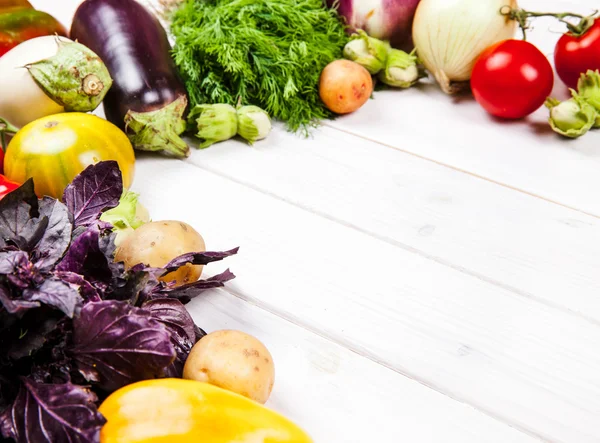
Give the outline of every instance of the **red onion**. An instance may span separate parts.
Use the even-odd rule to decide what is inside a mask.
[[[420,0],[327,0],[328,6],[333,7],[337,4],[337,10],[345,19],[350,28],[350,33],[360,29],[364,30],[369,36],[390,41],[393,47],[408,50],[412,49],[412,41],[411,30],[415,11]]]

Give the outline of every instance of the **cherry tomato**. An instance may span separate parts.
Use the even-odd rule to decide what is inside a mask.
[[[529,42],[521,40],[504,40],[490,47],[483,52],[475,63],[471,78],[471,87],[475,98],[486,111],[495,116],[507,119],[517,119],[522,118],[532,113],[543,105],[553,88],[554,76],[552,68],[549,62],[542,52]]]
[[[0,200],[6,196],[6,195],[20,187],[20,184],[17,183],[9,180],[4,176],[0,174]]]
[[[1,147],[3,148],[0,148],[0,174],[4,172],[3,170],[4,162],[4,153],[3,149],[5,149],[5,147]]]
[[[556,70],[558,75],[565,84],[570,88],[576,89],[580,75],[588,70],[595,70],[600,69],[600,19],[596,19],[591,27],[582,36],[576,36],[571,33],[567,33],[562,36],[556,44],[554,56]]]
[[[111,123],[94,115],[75,112],[52,115],[33,121],[18,131],[7,147],[4,169],[8,179],[23,183],[29,178],[33,178],[36,194],[40,197],[45,195],[60,199],[67,185],[88,166],[101,161],[110,160],[117,161],[122,174],[124,187],[129,188],[133,179],[135,158],[133,148],[128,138],[121,130]]]

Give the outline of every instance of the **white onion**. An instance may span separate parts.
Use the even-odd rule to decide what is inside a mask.
[[[469,81],[477,57],[488,47],[500,41],[514,37],[517,23],[500,13],[501,8],[517,8],[516,0],[422,0],[417,8],[413,26],[413,39],[420,59],[426,68],[435,78],[445,93],[453,93],[463,88],[460,83]]]

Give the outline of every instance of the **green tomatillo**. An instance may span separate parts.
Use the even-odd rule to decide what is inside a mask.
[[[257,106],[249,105],[247,106],[242,106],[237,110],[238,118],[238,134],[252,145],[256,141],[266,138],[270,132],[272,127],[270,117],[264,110]]]
[[[363,31],[359,30],[353,37],[353,39],[345,45],[343,52],[344,57],[361,65],[368,70],[370,74],[374,75],[384,69],[390,48],[389,43],[369,36]]]
[[[415,55],[415,51],[411,52],[410,54],[398,49],[391,49],[388,53],[387,61],[383,70],[379,72],[378,79],[389,86],[403,88],[408,88],[419,82],[417,81],[425,75],[418,69],[418,59]]]
[[[594,127],[599,128],[600,126],[600,71],[596,70],[596,71],[589,70],[584,74],[582,74],[578,82],[578,90],[579,96],[592,106],[598,113]]]
[[[237,134],[238,130],[238,116],[235,108],[228,104],[204,104],[200,105],[196,105],[191,111],[188,117],[188,123],[196,132],[196,136],[202,141],[199,147],[203,149],[208,147],[217,142],[228,140]]]
[[[594,125],[598,117],[598,113],[588,102],[583,99],[573,90],[573,98],[562,102],[552,98],[547,99],[546,105],[550,110],[550,114],[549,123],[554,131],[566,137],[572,138],[576,138],[581,136],[588,132]]]

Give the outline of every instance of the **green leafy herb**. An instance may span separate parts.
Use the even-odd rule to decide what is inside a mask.
[[[260,106],[275,118],[286,122],[290,131],[306,130],[323,119],[335,117],[321,102],[318,91],[319,76],[324,67],[332,61],[342,57],[342,50],[348,39],[344,26],[335,11],[326,8],[322,0],[186,0],[172,17],[171,31],[176,42],[173,52],[174,58],[184,78],[192,106],[205,103],[250,104]]]

